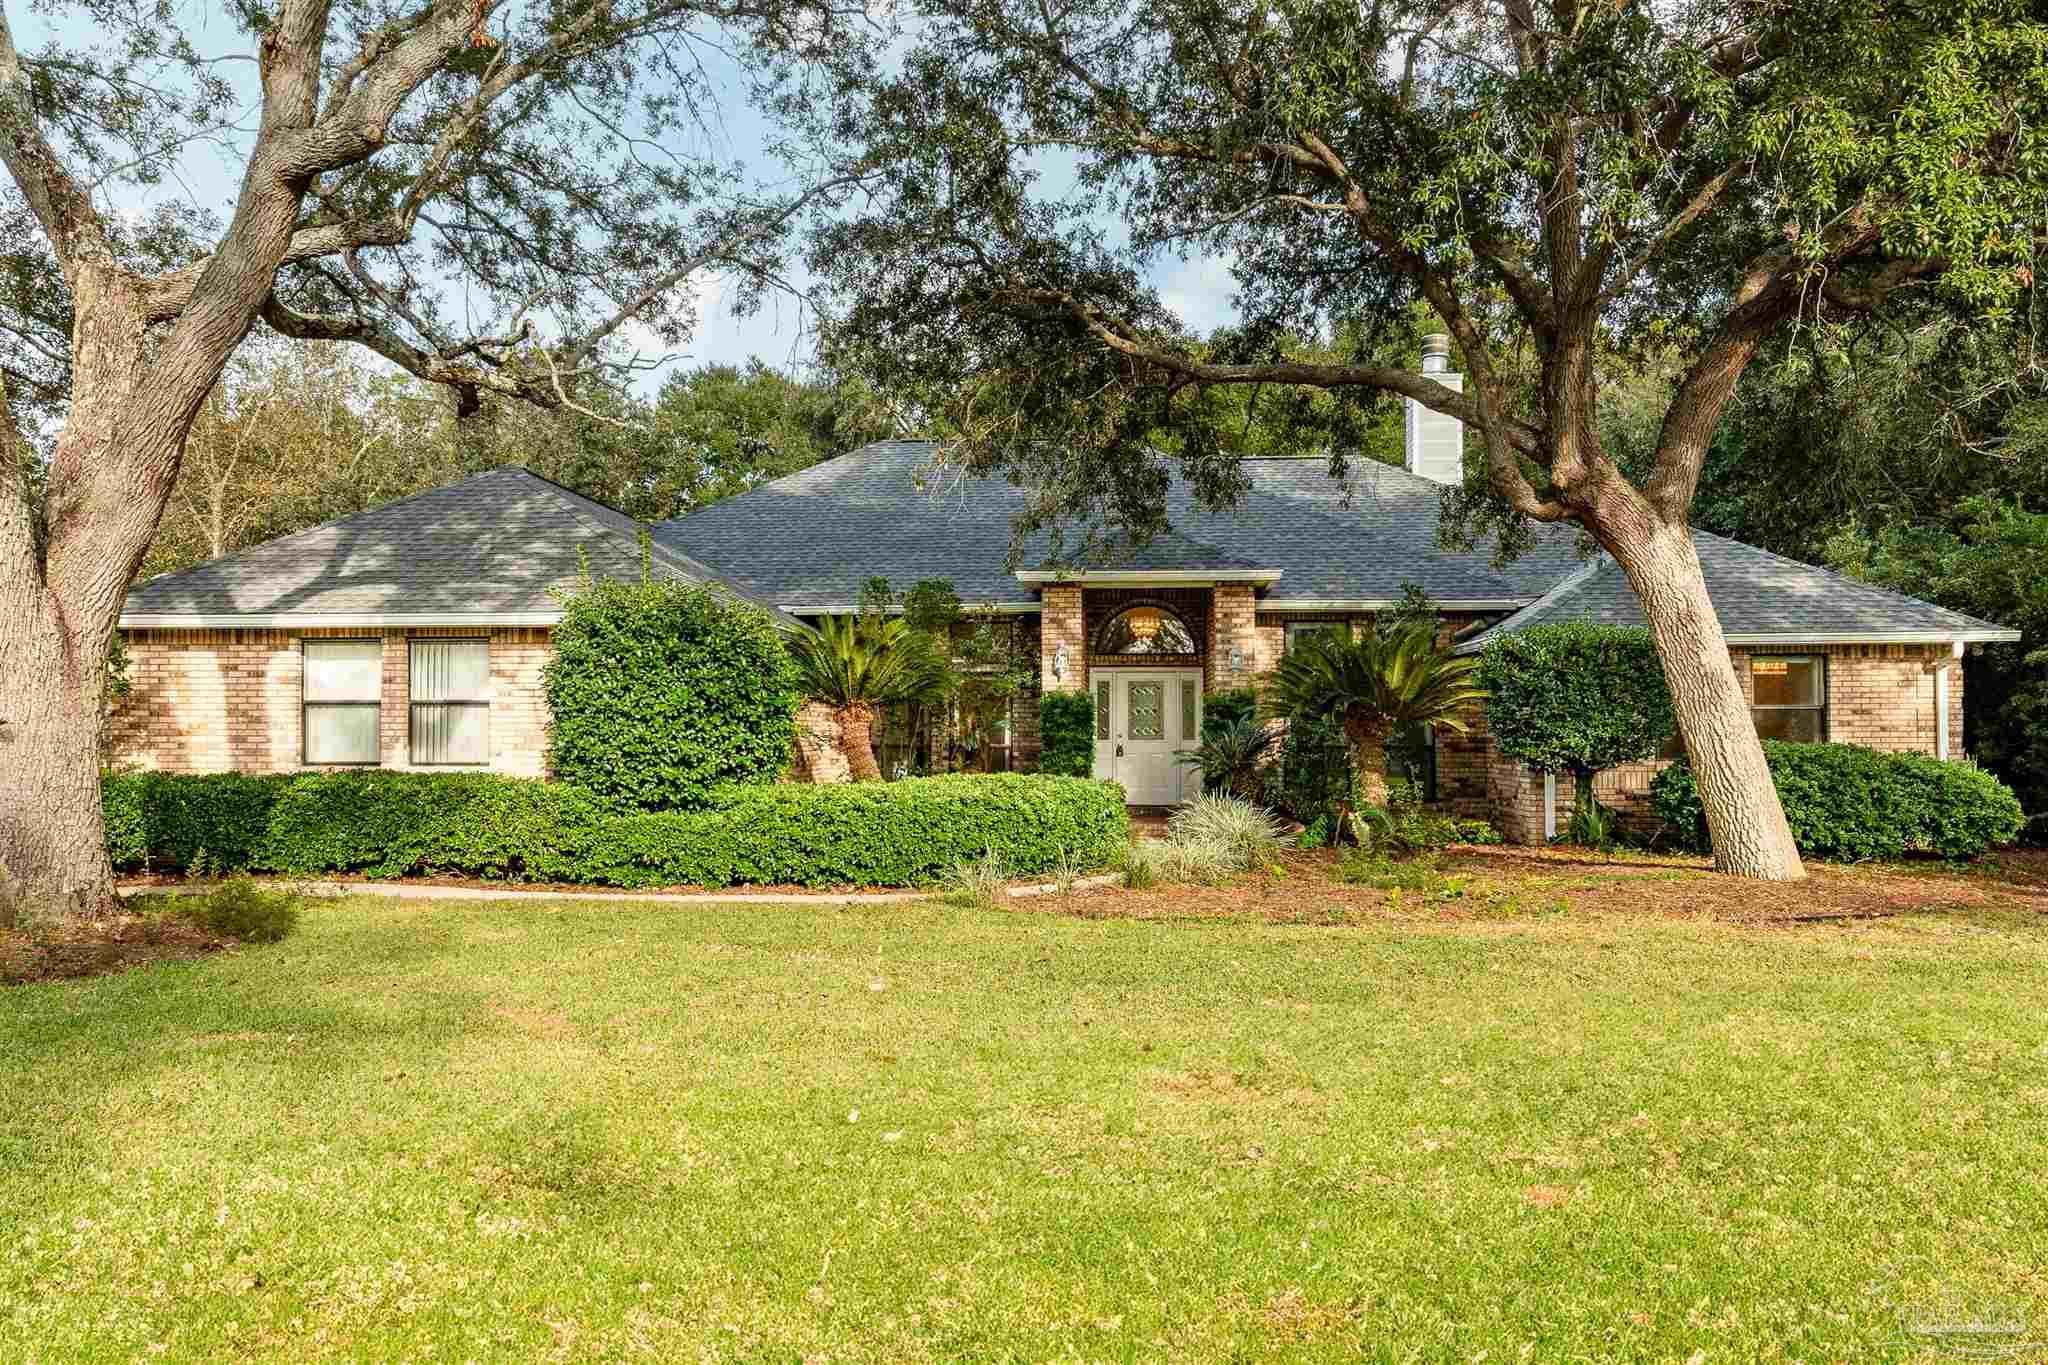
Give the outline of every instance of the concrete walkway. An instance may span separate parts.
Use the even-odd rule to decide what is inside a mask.
[[[512,884],[489,886],[462,886],[427,883],[322,880],[322,879],[263,880],[258,884],[277,889],[308,887],[331,893],[373,895],[406,900],[436,901],[549,900],[602,900],[618,903],[646,903],[668,905],[727,905],[745,903],[809,905],[882,905],[931,900],[943,894],[940,890],[864,892],[631,892],[597,886],[586,891],[525,888]],[[202,894],[207,888],[198,884],[124,886],[117,890],[122,897],[144,894]],[[1012,899],[1056,894],[1058,887],[1055,882],[1006,886],[1001,893]],[[1082,890],[1121,884],[1120,872],[1076,879],[1073,889]]]

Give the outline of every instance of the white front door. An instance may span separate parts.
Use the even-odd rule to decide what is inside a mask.
[[[1125,789],[1127,803],[1146,806],[1176,804],[1200,783],[1192,768],[1177,761],[1174,751],[1198,745],[1202,678],[1200,670],[1104,669],[1092,673],[1097,713],[1095,776],[1118,781]]]

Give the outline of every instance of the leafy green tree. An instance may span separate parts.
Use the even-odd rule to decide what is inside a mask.
[[[828,336],[834,361],[951,412],[957,459],[1050,490],[1034,520],[1106,518],[1155,532],[1163,522],[1168,449],[1201,496],[1225,502],[1244,487],[1230,388],[1323,393],[1363,425],[1369,404],[1394,395],[1461,418],[1478,439],[1466,526],[1499,531],[1511,553],[1530,522],[1574,522],[1617,560],[1641,599],[1699,775],[1719,868],[1748,876],[1802,875],[1693,547],[1688,518],[1703,464],[1740,377],[1772,339],[1833,319],[1892,316],[1920,297],[1997,318],[2029,287],[2048,194],[2048,31],[2033,0],[1932,0],[1588,5],[1581,0],[1404,0],[1374,5],[1196,0],[913,0],[912,41],[898,63],[845,71],[865,154],[886,178],[854,215],[822,232],[812,255],[844,303]],[[1221,340],[1193,338],[1146,273],[1167,252],[1230,261],[1242,322]],[[1419,304],[1453,337],[1466,388],[1456,392],[1362,343],[1396,334]],[[1601,371],[1621,351],[1667,369],[1669,399],[1610,433]],[[1073,175],[1044,174],[1049,152],[1074,158]]]
[[[653,432],[672,452],[680,479],[671,516],[783,476],[895,433],[891,415],[867,397],[858,381],[795,377],[755,359],[745,367],[709,365],[678,373],[665,382],[653,406]]]
[[[1608,825],[1593,794],[1596,773],[1621,764],[1653,758],[1675,730],[1675,716],[1650,634],[1644,629],[1571,623],[1535,627],[1495,639],[1482,654],[1478,680],[1488,693],[1487,723],[1492,742],[1503,754],[1543,771],[1569,773],[1577,783],[1570,835],[1579,843],[1604,844]]]
[[[1970,669],[1964,693],[1965,729],[1974,756],[2009,784],[2030,816],[2029,838],[2043,835],[2042,816],[2048,813],[2048,513],[2026,510],[2007,499],[1981,493],[1960,501],[1952,521],[1957,529],[1893,524],[1872,534],[1840,531],[1828,547],[1836,562],[1861,578],[2021,629],[2021,642],[1987,644],[1967,663]]]
[[[946,685],[945,662],[918,631],[901,616],[838,615],[822,617],[815,633],[797,637],[793,648],[803,695],[833,707],[840,732],[840,744],[854,781],[880,781],[881,775],[871,740],[876,707],[943,695]]]
[[[8,693],[0,736],[0,857],[38,898],[99,915],[115,907],[98,778],[101,673],[127,586],[145,557],[176,480],[187,435],[238,348],[256,327],[293,340],[347,342],[455,395],[458,414],[478,412],[485,393],[546,407],[577,408],[585,389],[648,363],[625,341],[644,327],[661,346],[676,346],[696,325],[692,277],[717,268],[746,301],[782,284],[795,227],[859,183],[867,168],[807,154],[803,166],[740,167],[705,153],[693,126],[726,89],[728,75],[777,122],[802,119],[815,102],[801,79],[819,57],[851,60],[873,32],[863,16],[822,0],[570,0],[535,6],[492,0],[297,0],[188,8],[75,1],[39,10],[50,37],[25,51],[0,15],[0,159],[11,185],[0,252],[0,367],[11,418],[0,436],[0,662]],[[229,169],[231,216],[163,212],[138,221],[112,208],[175,181],[191,148]]]
[[[1469,728],[1463,714],[1487,695],[1475,682],[1478,660],[1450,654],[1438,641],[1433,620],[1413,619],[1399,623],[1371,623],[1355,636],[1337,631],[1316,632],[1289,650],[1272,676],[1263,701],[1269,716],[1284,719],[1328,719],[1341,723],[1357,774],[1360,797],[1367,805],[1384,808],[1388,801],[1388,741],[1398,728],[1428,724],[1460,734]]]
[[[773,781],[788,765],[800,697],[799,674],[780,631],[765,612],[716,589],[649,574],[636,584],[603,579],[586,582],[564,598],[543,683],[550,712],[549,765],[556,777],[585,788],[616,810],[702,809],[719,785]]]

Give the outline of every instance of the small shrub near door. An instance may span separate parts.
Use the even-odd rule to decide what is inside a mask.
[[[236,821],[197,821],[187,789],[214,779],[139,773],[110,775],[104,782],[108,805],[126,812],[109,847],[118,867],[189,866],[202,848],[209,867],[303,875],[358,873],[383,878],[419,873],[616,886],[790,884],[913,885],[934,880],[959,862],[993,851],[1014,876],[1052,872],[1063,864],[1097,868],[1115,859],[1129,836],[1121,789],[1112,783],[1016,774],[960,775],[883,784],[728,786],[712,794],[707,810],[618,815],[588,792],[562,784],[497,775],[347,771],[248,778]]]
[[[1040,770],[1044,774],[1083,777],[1092,774],[1096,726],[1092,694],[1084,691],[1045,692],[1040,701],[1041,745]]]
[[[1895,858],[1910,852],[1932,852],[1948,858],[1969,858],[2016,839],[2025,821],[2016,797],[1998,778],[1968,762],[1948,762],[1919,754],[1883,752],[1845,744],[1766,741],[1762,747],[1799,852],[1807,856],[1842,861]],[[1650,786],[1655,810],[1682,844],[1703,852],[1711,846],[1693,772],[1682,759],[1659,773]]]

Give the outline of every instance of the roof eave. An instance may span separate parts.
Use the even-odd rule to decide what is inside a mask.
[[[210,613],[136,612],[122,614],[117,623],[120,629],[259,629],[360,628],[394,626],[449,627],[488,626],[552,626],[560,622],[560,611],[504,612],[467,612],[436,613],[364,612],[346,613],[280,612]]]
[[[2024,637],[2021,631],[2002,628],[1965,628],[1961,629],[1906,631],[1796,631],[1726,632],[1723,639],[1731,646],[1790,646],[1851,644],[1966,644],[2016,642]],[[1461,655],[1481,652],[1493,638],[1518,632],[1511,622],[1505,622],[1455,647],[1452,653]]]
[[[1280,569],[1262,568],[1258,569],[1166,570],[1017,570],[1015,576],[1019,582],[1029,586],[1076,584],[1111,586],[1180,586],[1222,583],[1269,584],[1279,581],[1283,574]]]

